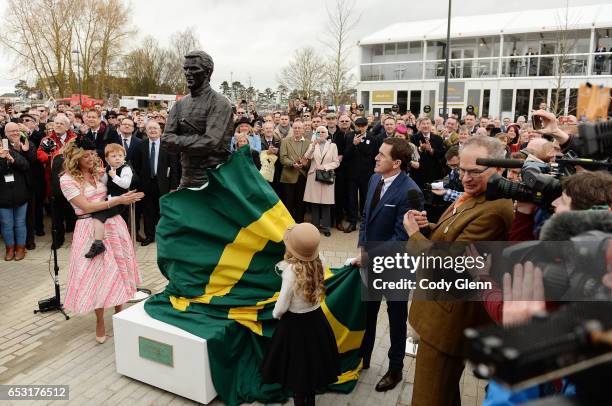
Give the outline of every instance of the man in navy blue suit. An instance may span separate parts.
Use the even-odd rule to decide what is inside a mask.
[[[135,129],[135,125],[134,121],[130,118],[124,118],[121,122],[118,130],[118,134],[120,138],[122,144],[126,150],[126,160],[129,164],[133,161],[135,155],[139,149],[139,146],[142,140],[134,136],[133,135]]]
[[[359,246],[363,248],[369,242],[398,241],[407,241],[408,237],[403,226],[403,216],[408,210],[423,207],[423,194],[416,184],[406,173],[412,154],[411,147],[406,140],[398,138],[387,138],[383,142],[375,159],[375,172],[371,177],[359,232]],[[374,388],[380,392],[392,389],[401,381],[407,334],[407,301],[387,301],[387,310],[389,319],[391,347],[388,353],[389,359],[389,369]],[[375,341],[377,318],[381,301],[368,301],[367,306],[366,330],[361,348],[364,369],[368,368]],[[410,190],[415,190],[410,194],[418,196],[418,203],[407,195]],[[361,266],[361,257],[354,262]]]

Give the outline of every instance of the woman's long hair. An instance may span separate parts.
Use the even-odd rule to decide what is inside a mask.
[[[324,277],[324,272],[322,263],[319,257],[312,261],[303,261],[295,257],[287,251],[284,258],[287,263],[292,264],[296,277],[296,281],[294,285],[294,294],[302,294],[308,302],[315,305],[322,296],[324,291],[324,287],[323,283]]]
[[[88,151],[84,149],[77,147],[75,143],[76,139],[73,139],[64,145],[63,150],[64,159],[63,166],[63,170],[62,174],[66,173],[72,176],[81,186],[85,181],[83,173],[79,165],[79,161]],[[95,180],[96,178],[97,168],[100,163],[99,159],[96,155],[96,164],[92,168],[91,173]]]

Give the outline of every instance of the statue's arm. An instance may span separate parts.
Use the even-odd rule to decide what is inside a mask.
[[[180,147],[181,147],[179,138],[183,138],[177,135],[178,129],[178,114],[177,109],[178,103],[175,103],[168,115],[164,129],[164,133],[161,140],[162,145],[166,147],[169,153],[176,154],[180,152]]]

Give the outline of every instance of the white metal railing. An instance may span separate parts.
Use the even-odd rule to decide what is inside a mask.
[[[449,73],[450,79],[465,79],[507,77],[545,77],[558,76],[560,68],[564,76],[590,76],[598,74],[612,75],[612,52],[598,53],[591,52],[585,53],[534,55],[511,55],[491,57],[451,59]],[[383,62],[375,63],[360,63],[361,81],[408,80],[436,79],[444,77],[445,65],[445,60],[441,59],[428,60]]]

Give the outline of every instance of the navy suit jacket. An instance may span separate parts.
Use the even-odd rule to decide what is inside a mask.
[[[360,226],[358,246],[363,246],[368,242],[395,241],[407,241],[408,237],[403,225],[403,218],[406,212],[411,209],[418,210],[423,210],[423,194],[415,182],[407,175],[402,171],[391,184],[382,196],[374,210],[371,210],[372,201],[376,187],[381,178],[380,174],[375,174],[371,176],[369,183],[368,192]],[[419,202],[418,207],[412,207],[408,199],[407,192],[411,189],[417,190],[419,197]]]
[[[96,145],[96,150],[100,158],[105,162],[105,157],[104,150],[106,146],[111,143],[116,143],[122,145],[122,142],[120,137],[115,129],[102,123],[100,127],[96,137],[95,138],[91,129],[89,129],[87,133],[87,137]]]
[[[139,150],[139,146],[143,141],[135,136],[136,135],[132,135],[130,139],[129,147],[127,151],[126,152],[126,160],[129,164],[130,163],[134,160],[135,155],[139,152],[136,152]],[[121,142],[123,145],[123,141],[121,136],[120,135]]]

